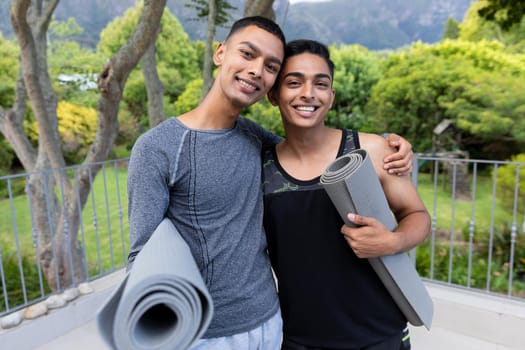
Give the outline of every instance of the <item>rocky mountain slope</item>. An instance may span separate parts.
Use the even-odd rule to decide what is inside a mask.
[[[288,39],[305,38],[312,38],[328,44],[335,43],[359,43],[371,49],[393,49],[417,40],[431,43],[441,39],[446,20],[451,17],[461,21],[472,0],[332,0],[314,3],[297,3],[291,6],[287,0],[275,0],[274,5],[277,21],[283,28]],[[114,17],[122,15],[126,9],[135,4],[136,0],[109,1],[105,0],[64,0],[59,3],[55,13],[55,18],[61,21],[73,16],[84,30],[84,34],[80,40],[86,45],[95,46],[100,32]],[[190,0],[168,0],[168,8],[179,20],[192,40],[204,40],[207,24],[203,21],[195,21],[195,11],[183,5]],[[0,0],[0,30],[5,37],[12,37],[12,31],[9,19],[9,0]],[[242,14],[244,0],[230,0],[231,4],[237,8],[232,15],[233,19],[239,18]],[[220,29],[217,34],[217,40],[223,40],[227,29]]]

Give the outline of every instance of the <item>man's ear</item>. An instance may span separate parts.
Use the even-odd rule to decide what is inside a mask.
[[[221,65],[225,54],[225,47],[224,43],[219,43],[213,55],[213,61],[214,63],[217,67]]]
[[[277,88],[273,88],[268,92],[267,97],[270,103],[274,106],[278,106],[278,99],[277,92]]]
[[[332,108],[335,100],[336,93],[335,89],[332,89],[332,95],[330,105],[330,109]]]

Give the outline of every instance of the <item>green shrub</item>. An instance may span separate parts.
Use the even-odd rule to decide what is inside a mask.
[[[11,196],[15,197],[24,193],[25,189],[26,182],[24,177],[16,177],[9,180],[5,179],[0,181],[0,199],[9,198],[9,188],[11,191]],[[0,177],[7,174],[0,170]]]
[[[0,135],[0,175],[1,177],[2,173],[7,173],[11,168],[13,160],[15,156],[13,151],[11,147],[1,134]]]
[[[513,246],[511,242],[511,224],[506,223],[494,228],[493,234],[492,245],[490,245],[490,232],[476,232],[474,236],[479,238],[474,239],[471,246],[468,239],[464,240],[459,239],[455,241],[452,251],[452,273],[449,277],[450,253],[450,242],[448,238],[436,237],[434,241],[434,248],[433,265],[431,260],[432,242],[429,238],[417,248],[416,267],[421,277],[431,278],[438,281],[449,282],[463,286],[468,286],[472,288],[487,289],[487,273],[489,265],[489,254],[491,257],[489,291],[505,294],[509,293],[509,275],[511,271],[511,249],[513,249],[512,282],[513,288],[511,292],[513,296],[525,297],[525,242],[520,234],[516,234]],[[470,281],[469,278],[469,258],[470,260]],[[457,235],[461,239],[465,235]]]
[[[175,116],[178,116],[196,107],[199,103],[203,84],[203,81],[200,77],[186,84],[186,88],[182,94],[178,98],[175,102],[173,111]]]
[[[522,192],[518,193],[518,200],[517,207],[522,209],[525,204],[525,194],[523,189],[525,189],[525,165],[521,165],[519,168],[514,164],[507,164],[499,167],[497,171],[497,181],[498,197],[501,201],[504,207],[508,210],[513,210],[515,194],[515,189],[521,190]],[[525,164],[525,153],[524,153],[511,157],[511,162],[520,162]],[[516,178],[519,169],[519,179]]]
[[[20,271],[18,261],[18,257],[15,249],[12,244],[4,241],[0,241],[0,252],[6,286],[6,291],[0,282],[0,295],[4,296],[6,292],[9,303],[9,308],[12,309],[19,307],[25,303]],[[37,266],[35,262],[35,255],[30,256],[22,256],[21,258],[27,301],[30,302],[38,299],[42,297]],[[51,292],[42,274],[43,291],[45,296]],[[6,311],[5,303],[0,303],[0,312]]]
[[[58,125],[64,156],[69,163],[75,164],[80,162],[86,156],[88,148],[94,140],[98,126],[98,117],[97,112],[94,108],[90,108],[77,105],[64,101],[59,101],[57,108]],[[28,134],[35,143],[38,138],[38,123],[34,121],[28,125]]]
[[[244,112],[244,116],[254,121],[266,129],[279,136],[284,136],[284,129],[281,118],[280,113],[278,108],[271,105],[267,99],[263,99],[263,100],[251,106]]]

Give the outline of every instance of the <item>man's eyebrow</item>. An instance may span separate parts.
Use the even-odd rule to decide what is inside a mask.
[[[323,73],[319,73],[315,75],[315,78],[318,79],[325,79],[332,80],[332,78],[329,74]]]
[[[253,50],[259,54],[261,53],[261,51],[258,46],[254,45],[252,42],[248,41],[243,41],[238,44],[249,46],[248,47]],[[277,57],[275,56],[271,56],[270,55],[269,60],[277,64],[282,65],[282,61]]]
[[[299,72],[290,72],[286,74],[282,77],[285,78],[286,78],[290,76],[299,78],[303,78],[304,76],[304,74]]]
[[[299,78],[304,78],[305,75],[303,73],[299,72],[290,72],[283,76],[283,78],[290,76],[291,76]],[[328,74],[323,73],[319,73],[314,75],[315,79],[326,79],[331,80],[331,76]]]

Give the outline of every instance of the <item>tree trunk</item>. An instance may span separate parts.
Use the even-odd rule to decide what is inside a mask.
[[[20,66],[21,75],[25,92],[22,92],[22,84],[17,82],[16,101],[21,102],[21,98],[27,94],[34,114],[39,127],[39,143],[37,151],[33,150],[18,123],[22,121],[23,115],[18,113],[26,107],[15,106],[11,109],[13,120],[6,119],[5,129],[9,129],[13,134],[7,139],[20,141],[12,145],[17,155],[21,155],[24,159],[23,164],[27,171],[32,171],[29,180],[29,194],[32,199],[35,226],[40,244],[40,257],[49,286],[54,289],[57,283],[56,279],[57,273],[51,274],[49,270],[60,271],[59,267],[52,268],[54,255],[50,253],[50,248],[60,241],[61,232],[53,231],[58,219],[62,214],[57,200],[52,190],[55,183],[61,183],[66,193],[71,191],[71,185],[67,177],[63,177],[60,172],[52,172],[51,177],[42,176],[38,173],[49,168],[59,169],[65,167],[58,130],[58,121],[56,113],[57,98],[52,86],[47,70],[47,31],[52,14],[59,0],[45,2],[41,0],[13,0],[10,13],[11,21],[21,49]],[[48,194],[44,195],[46,188]]]
[[[217,0],[209,0],[208,5],[209,12],[208,13],[208,26],[203,67],[203,71],[202,76],[203,80],[203,84],[201,96],[201,102],[207,94],[211,87],[213,83],[212,68],[213,70],[213,62],[212,58],[213,54],[212,46],[213,42],[216,32],[216,23],[218,11],[217,6]]]
[[[23,122],[26,110],[26,102],[27,96],[23,80],[23,76],[20,68],[16,83],[15,90],[15,99],[13,107],[9,110],[4,112],[0,107],[0,131],[11,145],[21,163],[26,171],[32,172],[36,161],[36,152],[24,131]]]
[[[49,287],[54,290],[62,290],[85,280],[88,276],[84,256],[78,241],[79,215],[87,200],[93,179],[100,169],[100,165],[81,167],[77,175],[77,186],[74,190],[66,173],[62,170],[66,165],[61,148],[56,111],[57,101],[47,70],[47,30],[58,0],[13,0],[10,12],[11,21],[21,50],[20,77],[17,82],[15,102],[12,108],[5,112],[0,109],[0,129],[14,150],[27,172],[31,172],[27,187],[30,199],[34,229],[37,233],[40,258]],[[83,164],[91,164],[107,159],[118,133],[118,107],[127,78],[146,50],[155,42],[166,0],[145,0],[142,14],[132,36],[103,69],[98,82],[101,95],[97,107],[99,120],[96,136]],[[34,149],[22,127],[26,107],[24,102],[28,96],[39,128],[39,139],[38,150]]]
[[[157,71],[155,56],[155,41],[152,41],[150,45],[144,54],[141,60],[141,68],[145,83],[148,101],[149,123],[150,128],[151,128],[157,125],[165,119],[164,107],[163,106],[164,88]]]
[[[247,0],[244,7],[243,16],[260,16],[268,18],[275,21],[275,13],[273,7],[274,0]]]

